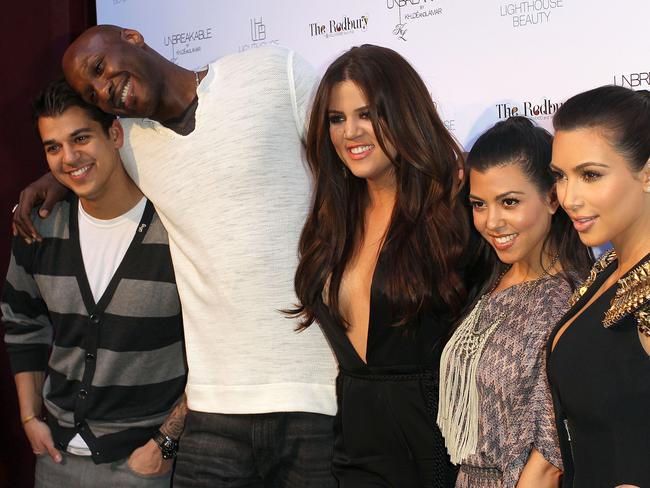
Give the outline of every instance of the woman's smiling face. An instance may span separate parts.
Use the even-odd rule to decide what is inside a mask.
[[[634,238],[636,226],[641,219],[648,218],[648,193],[644,191],[644,180],[641,173],[634,171],[624,156],[611,145],[599,128],[581,128],[567,131],[558,131],[553,142],[553,152],[551,168],[556,175],[558,200],[573,221],[583,243],[589,246],[599,246],[610,241],[615,244],[618,239]]]
[[[539,190],[526,176],[517,161],[491,167],[483,171],[470,170],[470,200],[473,210],[474,225],[481,235],[495,250],[500,260],[508,264],[522,262],[533,266],[539,263],[544,242],[550,230],[552,216],[557,209],[557,204],[550,194],[542,194]]]

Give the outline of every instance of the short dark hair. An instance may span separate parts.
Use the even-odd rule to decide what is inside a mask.
[[[634,171],[640,171],[650,157],[650,92],[643,90],[637,91],[620,86],[606,85],[576,95],[567,100],[554,115],[553,124],[556,131],[566,131],[584,128],[602,129],[604,136],[615,149],[625,157]]]
[[[32,104],[33,118],[34,124],[37,126],[39,118],[44,117],[56,117],[61,115],[67,110],[72,107],[78,107],[85,111],[89,117],[99,123],[106,134],[116,118],[114,114],[105,113],[98,108],[84,101],[79,94],[73,90],[63,77],[53,81],[41,92],[37,95]]]

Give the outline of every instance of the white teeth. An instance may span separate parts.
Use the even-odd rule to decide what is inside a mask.
[[[511,234],[506,236],[500,237],[495,237],[495,239],[496,243],[500,244],[504,244],[513,240],[518,234]]]
[[[88,171],[90,168],[90,166],[87,166],[80,168],[71,172],[70,173],[71,176],[76,177],[81,175]]]
[[[364,152],[368,151],[374,147],[373,145],[366,145],[364,146],[357,146],[349,149],[352,154],[360,154]]]
[[[127,95],[131,85],[131,81],[129,78],[129,80],[122,90],[121,99],[121,103],[124,104],[126,100]]]

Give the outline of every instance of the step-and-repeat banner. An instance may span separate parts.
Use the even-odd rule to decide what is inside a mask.
[[[119,25],[140,30],[149,45],[174,62],[188,68],[198,68],[224,55],[272,45],[286,46],[298,52],[322,72],[333,59],[352,46],[369,43],[390,47],[405,56],[417,69],[427,84],[446,125],[467,150],[479,134],[498,120],[514,115],[528,116],[549,129],[552,115],[566,98],[581,91],[605,84],[615,84],[638,89],[650,89],[650,0],[640,0],[313,0],[97,0],[98,23]]]

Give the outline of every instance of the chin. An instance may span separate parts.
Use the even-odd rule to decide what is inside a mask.
[[[507,264],[511,264],[515,263],[519,259],[517,255],[509,250],[503,251],[498,250],[493,247],[497,257],[502,263]]]
[[[579,234],[580,241],[587,247],[596,247],[601,246],[611,241],[611,238],[601,238],[597,236],[593,236],[588,234]]]

